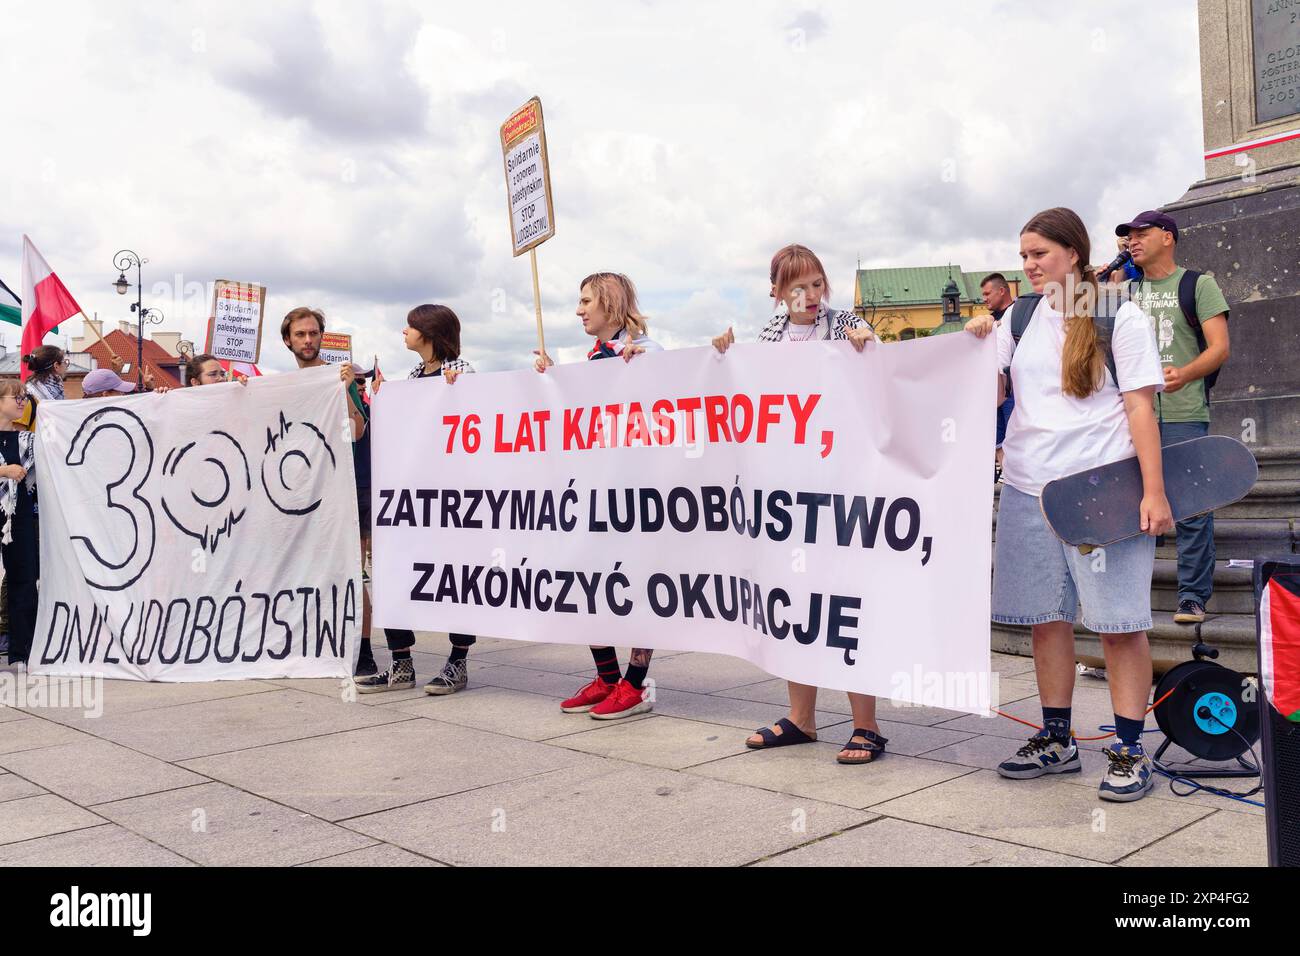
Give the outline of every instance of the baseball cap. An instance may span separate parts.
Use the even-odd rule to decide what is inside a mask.
[[[96,394],[108,391],[113,391],[125,393],[134,391],[136,386],[131,383],[124,382],[119,376],[110,369],[104,368],[97,368],[88,373],[83,380],[82,386],[83,394]]]
[[[1173,235],[1175,243],[1178,239],[1178,226],[1173,218],[1156,210],[1148,210],[1139,214],[1130,222],[1118,225],[1115,229],[1116,236],[1127,236],[1131,230],[1152,227],[1157,227],[1169,232]]]

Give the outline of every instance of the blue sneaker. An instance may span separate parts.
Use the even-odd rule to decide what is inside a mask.
[[[996,771],[1002,776],[1013,779],[1033,778],[1047,774],[1080,772],[1081,766],[1077,745],[1072,738],[1068,740],[1050,736],[1046,731],[1039,731],[1009,759],[999,764]]]
[[[1140,744],[1130,745],[1116,742],[1104,752],[1109,764],[1107,772],[1099,787],[1099,797],[1105,800],[1119,802],[1129,802],[1141,799],[1154,785],[1153,765]]]

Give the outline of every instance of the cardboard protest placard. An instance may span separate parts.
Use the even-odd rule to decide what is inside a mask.
[[[511,225],[513,254],[517,257],[552,237],[555,233],[555,228],[545,133],[540,98],[533,97],[502,124],[500,131]]]
[[[326,332],[322,336],[320,348],[320,356],[326,363],[333,364],[352,363],[352,343],[351,334]]]
[[[214,284],[213,301],[205,351],[219,359],[256,364],[260,356],[260,344],[265,305],[266,287],[257,284],[218,279]]]

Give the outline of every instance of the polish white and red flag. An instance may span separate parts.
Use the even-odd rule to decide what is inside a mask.
[[[65,321],[83,312],[59,277],[55,274],[28,236],[24,235],[21,275],[23,292],[21,354],[28,355],[42,344],[45,335]],[[21,377],[25,381],[31,373],[24,362],[21,366]]]
[[[219,363],[224,370],[233,374],[241,374],[250,378],[263,375],[262,374],[256,364],[236,361],[224,360],[218,359]]]

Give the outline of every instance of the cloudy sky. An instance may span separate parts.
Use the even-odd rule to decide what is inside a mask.
[[[626,272],[637,282],[654,337],[671,347],[699,345],[731,323],[748,337],[770,313],[766,265],[776,247],[802,241],[823,255],[839,307],[851,305],[854,267],[958,264],[968,269],[1016,266],[1018,227],[1038,208],[1069,204],[1091,225],[1097,262],[1113,250],[1110,228],[1138,211],[1177,199],[1203,173],[1196,3],[1051,5],[986,0],[886,2],[539,3],[294,2],[52,3],[6,6],[4,200],[0,205],[0,278],[18,290],[22,234],[28,232],[87,312],[113,322],[131,315],[111,287],[113,253],[126,246],[146,257],[145,299],[167,315],[164,328],[202,339],[212,278],[263,282],[269,289],[263,368],[284,369],[292,363],[276,338],[279,317],[298,304],[323,308],[331,330],[352,332],[357,355],[403,372],[413,361],[399,339],[408,309],[424,301],[450,304],[462,318],[464,355],[484,371],[524,366],[536,344],[528,257],[512,258],[498,127],[513,108],[539,94],[545,109],[558,234],[538,252],[548,347],[559,362],[579,359],[586,347],[574,309],[578,280],[599,269]]]

